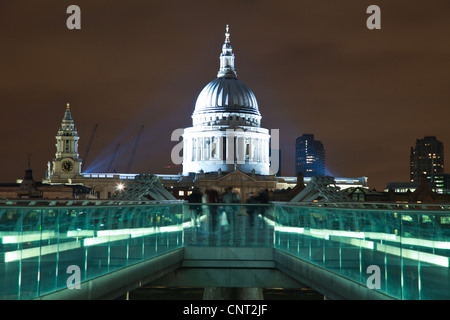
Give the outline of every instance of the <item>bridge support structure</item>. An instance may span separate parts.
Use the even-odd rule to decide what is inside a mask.
[[[299,289],[309,287],[321,293],[328,299],[346,299],[367,300],[393,299],[386,295],[370,289],[363,285],[341,276],[321,267],[295,257],[274,248],[236,247],[184,247],[169,252],[162,255],[87,281],[82,283],[80,289],[65,289],[40,297],[41,300],[68,299],[114,299],[144,285],[176,287],[205,287],[203,300],[263,300],[262,288],[294,288]]]
[[[276,249],[274,251],[274,262],[277,269],[298,281],[303,283],[324,295],[327,300],[387,300],[392,300],[392,298],[380,292],[370,289],[366,286],[343,277],[326,269],[295,257]]]
[[[80,289],[65,289],[54,292],[40,297],[36,300],[79,300],[108,299],[115,299],[145,284],[161,277],[179,268],[183,257],[183,249],[180,248],[161,255],[157,257],[138,263],[129,266],[101,276],[92,279],[81,283]]]

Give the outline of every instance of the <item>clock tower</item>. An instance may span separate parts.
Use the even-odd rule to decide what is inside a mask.
[[[52,168],[51,179],[72,179],[81,177],[81,166],[82,162],[78,153],[78,143],[79,137],[73,121],[70,109],[70,104],[67,104],[66,110],[60,127],[55,138],[56,138],[56,153],[52,163]]]

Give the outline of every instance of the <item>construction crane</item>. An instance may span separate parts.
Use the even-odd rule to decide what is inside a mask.
[[[135,141],[135,142],[130,159],[128,165],[126,172],[126,173],[130,173],[131,166],[133,162],[136,151],[144,128],[144,125],[142,125],[139,130],[138,135]]]
[[[94,137],[98,126],[98,124],[95,124],[92,131],[87,147],[83,158],[81,159],[83,160],[82,165],[82,173],[86,167],[88,155],[91,148]]]
[[[120,147],[120,142],[116,147],[115,151],[111,160],[109,164],[107,169],[107,173],[108,173],[112,172],[110,171],[113,163],[117,155],[118,151]]]

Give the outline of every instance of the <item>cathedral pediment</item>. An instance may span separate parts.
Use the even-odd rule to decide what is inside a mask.
[[[240,171],[235,171],[221,177],[216,180],[218,181],[257,181],[256,179]]]

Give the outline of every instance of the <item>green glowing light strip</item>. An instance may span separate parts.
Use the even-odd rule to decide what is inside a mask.
[[[183,230],[184,225],[177,225],[173,226],[169,226],[146,228],[140,228],[134,229],[130,228],[126,229],[108,230],[103,230],[97,231],[97,236],[86,238],[81,241],[75,240],[77,241],[66,242],[55,244],[20,250],[5,252],[4,259],[5,262],[10,262],[64,251],[75,249],[82,247],[87,247],[105,243],[129,239],[130,237],[133,238],[142,237],[147,235],[161,233],[178,232]],[[70,231],[72,237],[76,237],[81,234],[92,235],[94,231],[90,230],[85,230],[85,232],[79,233],[75,231]],[[191,224],[188,221],[186,225]],[[36,236],[41,233],[37,233]]]
[[[1,243],[4,244],[12,244],[29,242],[45,240],[53,239],[58,237],[58,236],[55,231],[37,231],[35,232],[13,232],[8,234],[1,237]]]
[[[409,259],[425,262],[445,267],[449,267],[449,257],[428,253],[422,252],[415,250],[403,248],[377,243],[376,244],[372,241],[368,240],[363,240],[366,235],[362,232],[352,232],[336,230],[320,229],[308,229],[296,227],[292,227],[276,226],[276,231],[288,233],[297,233],[321,239],[330,240],[330,236],[333,237],[331,241],[341,242],[356,246],[379,251]],[[432,241],[420,239],[408,238],[403,238],[396,236],[395,240],[401,241],[402,244],[405,244],[405,239],[408,239],[408,244],[425,246],[426,245],[436,244],[436,241]],[[445,248],[449,242],[442,242],[440,247]],[[387,238],[380,236],[383,234],[379,233],[378,238]],[[370,235],[376,236],[375,232]],[[391,239],[395,238],[387,237]]]
[[[444,256],[428,253],[418,251],[414,250],[396,247],[391,246],[378,243],[376,245],[376,250],[384,252],[401,257],[428,263],[445,267],[449,267],[449,258]]]
[[[73,241],[74,242],[69,242],[51,245],[39,247],[20,250],[13,251],[5,253],[4,260],[6,262],[8,262],[35,257],[64,251],[76,249],[81,247],[81,242]]]

